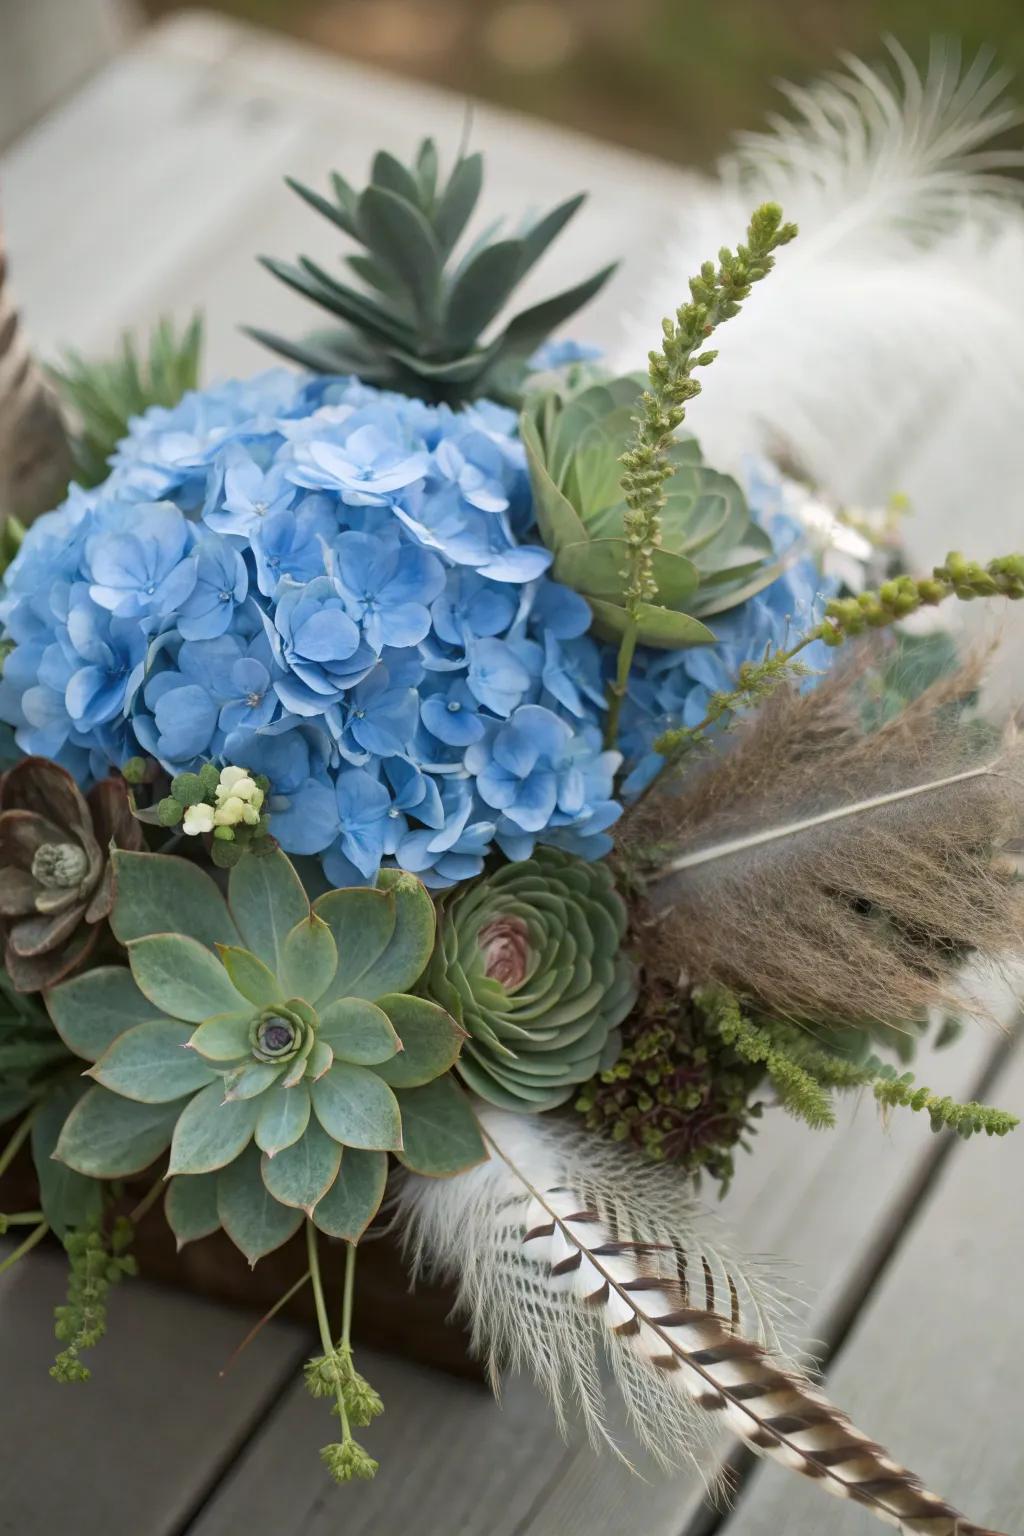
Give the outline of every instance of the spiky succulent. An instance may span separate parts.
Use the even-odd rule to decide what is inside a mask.
[[[464,1026],[469,1035],[456,1069],[478,1095],[504,1108],[542,1112],[567,1101],[576,1086],[616,1059],[618,1048],[617,1027],[630,1010],[636,997],[635,968],[621,948],[626,926],[626,910],[606,865],[586,862],[556,850],[540,847],[530,859],[509,865],[459,892],[444,908],[439,937],[424,988]]]
[[[65,354],[61,366],[50,371],[60,397],[70,412],[76,431],[72,443],[77,477],[84,486],[96,486],[109,476],[109,460],[119,442],[126,436],[130,420],[152,406],[173,407],[189,389],[197,388],[202,344],[202,321],[196,315],[179,335],[170,319],[161,319],[153,329],[145,355],[141,356],[132,336],[123,336],[120,353],[108,361],[92,362],[71,351]]]
[[[250,334],[287,358],[319,373],[357,373],[363,380],[429,400],[453,401],[487,394],[500,399],[516,398],[528,358],[545,338],[598,292],[614,269],[610,265],[571,288],[519,312],[489,339],[483,339],[519,284],[580,207],[582,194],[567,200],[517,234],[496,237],[493,226],[456,258],[452,257],[477,204],[484,176],[481,154],[460,155],[447,181],[440,181],[436,145],[427,138],[409,167],[384,151],[375,155],[369,185],[359,193],[337,173],[331,173],[331,195],[326,197],[290,178],[288,184],[310,205],[363,247],[344,259],[361,286],[340,281],[309,257],[300,257],[297,265],[263,257],[269,271],[344,324],[296,343],[253,327]]]
[[[626,624],[626,591],[631,561],[621,463],[644,382],[636,375],[595,382],[574,395],[550,391],[531,396],[521,416],[520,431],[527,452],[538,524],[544,540],[555,556],[552,576],[586,596],[594,615],[594,632],[608,640],[620,639]],[[704,464],[694,437],[680,434],[667,452],[673,473],[663,489],[667,501],[660,514],[660,541],[651,558],[657,601],[642,604],[638,640],[646,645],[673,648],[713,642],[714,636],[702,621],[735,606],[775,580],[782,569],[766,533],[754,522],[738,482]]]
[[[484,1155],[472,1111],[448,1072],[459,1051],[463,1032],[441,1007],[410,993],[431,954],[435,928],[434,904],[416,878],[399,873],[381,877],[380,889],[332,890],[311,906],[295,870],[283,853],[238,863],[231,871],[226,902],[211,877],[181,858],[141,854],[117,855],[118,897],[112,927],[128,949],[129,967],[101,967],[55,989],[47,998],[54,1023],[70,1049],[93,1063],[88,1073],[97,1082],[74,1107],[62,1130],[55,1155],[80,1173],[100,1178],[125,1177],[146,1167],[170,1146],[168,1220],[181,1243],[222,1227],[252,1262],[288,1239],[306,1214],[327,1234],[358,1240],[383,1196],[389,1151],[420,1173],[451,1174]]]
[[[104,779],[84,797],[68,772],[49,759],[29,756],[14,766],[0,779],[0,920],[5,936],[4,964],[14,988],[27,993],[54,984],[82,963],[94,949],[115,898],[110,848],[141,849],[142,830],[132,816],[125,783],[119,779]]]

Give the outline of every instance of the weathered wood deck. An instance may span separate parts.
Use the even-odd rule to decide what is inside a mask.
[[[322,1476],[316,1453],[327,1432],[323,1406],[309,1400],[296,1376],[310,1343],[298,1327],[271,1324],[224,1381],[217,1374],[248,1325],[238,1313],[137,1282],[122,1287],[111,1304],[111,1327],[88,1388],[63,1388],[49,1380],[51,1310],[64,1280],[60,1256],[43,1253],[0,1279],[0,1379],[5,1387],[0,1454],[1,1536],[239,1536],[243,1531],[288,1536],[391,1536],[408,1529],[422,1536],[690,1536],[869,1531],[871,1518],[853,1506],[838,1506],[781,1469],[739,1466],[733,1511],[710,1509],[694,1477],[640,1479],[557,1438],[545,1407],[526,1382],[511,1382],[500,1408],[480,1389],[383,1357],[365,1361],[388,1412],[364,1438],[383,1465],[376,1483],[338,1491]],[[286,171],[317,183],[332,164],[360,169],[381,142],[405,150],[425,131],[454,148],[463,126],[462,102],[359,70],[197,13],[149,34],[0,158],[0,187],[14,276],[30,331],[43,347],[106,348],[121,328],[200,306],[206,311],[211,375],[265,367],[266,356],[234,328],[239,320],[301,330],[305,308],[255,266],[255,252],[333,251],[329,234],[280,184]],[[980,1521],[1010,1533],[1024,1529],[1024,1464],[1017,1378],[1024,1340],[1023,1139],[967,1147],[906,1115],[880,1130],[872,1105],[849,1106],[837,1133],[816,1135],[778,1115],[770,1119],[725,1205],[725,1216],[748,1251],[784,1254],[811,1301],[806,1325],[840,1401],[923,1476]],[[688,185],[675,169],[482,108],[475,113],[473,139],[488,151],[491,204],[516,209],[588,186],[595,196],[542,274],[544,283],[623,253],[628,264],[586,320],[589,337],[610,340],[630,283]],[[982,1094],[1011,1108],[1024,1104],[1024,1059],[997,1031],[978,1029],[920,1068],[921,1079],[964,1098]],[[918,527],[922,555],[944,552],[946,530]]]

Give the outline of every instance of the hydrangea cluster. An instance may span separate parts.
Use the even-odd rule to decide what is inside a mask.
[[[549,579],[550,553],[533,541],[529,483],[513,412],[483,400],[455,412],[345,379],[306,379],[282,370],[186,396],[174,409],[153,408],[134,422],[105,483],[92,493],[74,489],[64,506],[34,524],[9,572],[0,608],[7,652],[0,692],[0,717],[14,726],[20,749],[56,759],[84,783],[139,752],[153,756],[173,775],[213,760],[268,778],[273,832],[288,853],[321,856],[327,878],[339,886],[373,879],[381,865],[401,867],[440,887],[475,876],[495,845],[512,861],[528,858],[539,840],[591,858],[605,853],[619,808],[612,791],[621,755],[603,750],[601,724],[611,655],[590,637],[586,601]],[[739,660],[776,641],[788,618],[811,604],[810,576],[797,566],[777,586],[716,624],[725,644],[710,650],[645,655],[636,673],[622,744],[641,777],[649,771],[651,742],[667,724],[699,718],[707,691],[726,682]]]
[[[287,852],[321,855],[328,878],[340,886],[373,878],[382,863],[397,864],[440,886],[475,875],[495,843],[513,860],[528,857],[538,838],[591,856],[607,851],[606,830],[618,814],[611,783],[620,758],[601,747],[601,656],[589,637],[587,604],[546,577],[550,554],[529,540],[530,489],[512,412],[483,401],[457,413],[345,380],[306,380],[282,371],[188,396],[174,410],[152,409],[134,423],[103,486],[93,493],[74,492],[62,508],[35,523],[9,573],[0,611],[8,649],[0,692],[0,716],[15,726],[19,747],[61,761],[83,782],[137,753],[150,754],[174,775],[212,759],[267,776],[274,833]]]

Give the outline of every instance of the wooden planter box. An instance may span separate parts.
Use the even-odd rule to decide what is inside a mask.
[[[467,1336],[462,1327],[449,1321],[455,1295],[451,1288],[420,1283],[411,1291],[406,1266],[394,1238],[373,1235],[372,1231],[360,1244],[353,1333],[359,1342],[459,1376],[482,1379],[481,1367],[468,1353]],[[253,1270],[223,1232],[187,1245],[180,1253],[158,1203],[139,1224],[133,1249],[142,1277],[237,1306],[259,1317],[274,1305],[307,1268],[305,1240],[301,1229],[286,1245],[260,1260]],[[0,1211],[26,1209],[38,1201],[30,1159],[23,1153],[0,1182]],[[340,1301],[346,1244],[321,1237],[321,1263],[329,1296]],[[316,1327],[311,1288],[305,1285],[281,1312]],[[135,1196],[146,1193],[144,1183]]]

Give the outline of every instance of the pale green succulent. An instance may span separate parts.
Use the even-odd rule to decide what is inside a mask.
[[[520,419],[520,432],[528,457],[537,523],[545,542],[555,555],[552,577],[586,596],[593,612],[595,634],[607,640],[618,640],[626,628],[625,590],[631,563],[626,533],[621,456],[627,445],[644,381],[637,375],[596,382],[576,393],[545,392],[530,396]],[[665,484],[666,503],[660,514],[661,538],[652,555],[658,602],[642,603],[638,639],[643,644],[669,649],[714,642],[714,634],[702,621],[745,600],[776,579],[782,569],[766,533],[753,520],[739,483],[704,464],[695,438],[679,434],[668,452],[674,475]]]
[[[555,849],[538,848],[530,859],[501,867],[496,873],[458,892],[444,908],[437,945],[423,985],[470,1033],[456,1068],[472,1090],[496,1105],[514,1110],[544,1111],[567,1101],[577,1085],[614,1062],[619,1050],[617,1027],[633,1007],[637,992],[635,967],[621,949],[626,927],[626,909],[606,864],[585,862]]]
[[[81,1173],[112,1179],[137,1173],[170,1147],[168,1218],[181,1243],[223,1227],[252,1262],[287,1239],[308,1215],[323,1232],[356,1241],[376,1212],[383,1195],[389,1152],[420,1173],[451,1174],[483,1157],[482,1143],[467,1100],[450,1076],[464,1032],[441,1007],[411,993],[431,954],[435,931],[434,905],[418,879],[395,872],[381,876],[380,888],[331,891],[311,905],[291,862],[278,851],[232,868],[226,901],[211,878],[190,862],[162,855],[116,854],[117,899],[111,925],[128,952],[129,968],[105,965],[51,991],[47,1000],[56,1027],[71,1050],[94,1063],[88,1071],[96,1083],[70,1111],[55,1156]]]

